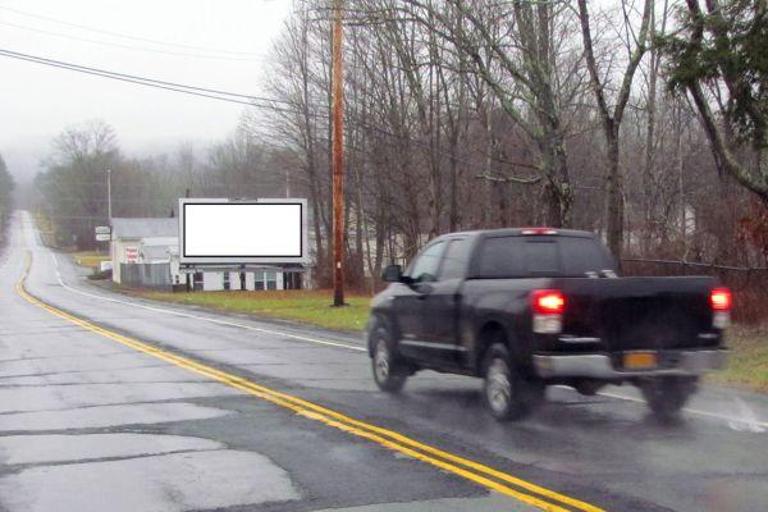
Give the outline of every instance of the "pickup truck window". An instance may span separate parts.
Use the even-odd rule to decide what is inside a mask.
[[[424,250],[414,261],[409,268],[408,275],[415,281],[424,282],[431,281],[435,281],[437,277],[440,259],[446,244],[443,242],[437,242]]]
[[[494,278],[495,277],[515,277],[525,275],[527,271],[523,257],[523,247],[524,241],[518,237],[497,237],[484,240],[479,250],[477,265],[475,272],[480,277]]]
[[[583,276],[588,272],[599,272],[605,270],[616,270],[616,266],[609,252],[601,243],[596,240],[588,238],[583,238],[572,237],[565,239],[566,246],[561,249],[563,274],[570,276]]]
[[[474,277],[489,278],[501,278],[535,276],[566,276],[581,277],[615,267],[606,249],[596,239],[577,237],[557,237],[537,238],[513,236],[488,238],[482,242],[477,258],[477,265],[474,269]]]
[[[465,238],[450,240],[444,256],[442,266],[440,270],[440,279],[443,280],[461,278],[465,277],[468,262],[470,245],[469,240]]]
[[[558,244],[553,240],[527,240],[523,243],[525,258],[525,267],[528,273],[535,274],[549,274],[558,273],[560,268],[558,250]]]

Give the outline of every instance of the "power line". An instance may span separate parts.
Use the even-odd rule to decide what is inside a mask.
[[[0,50],[0,56],[4,56],[18,59],[68,70],[102,77],[125,82],[177,92],[185,94],[209,98],[224,101],[257,107],[260,106],[250,102],[243,101],[228,97],[202,93],[186,89],[164,86],[150,82],[123,78],[114,75],[90,71],[83,70],[56,63],[46,63],[38,60],[22,57],[10,55]]]
[[[213,53],[226,54],[237,56],[242,56],[259,57],[261,54],[250,52],[244,52],[221,49],[210,48],[176,43],[147,38],[139,37],[122,33],[100,29],[84,25],[64,21],[59,19],[5,6],[0,6],[0,9],[14,13],[19,15],[42,20],[54,23],[61,25],[73,27],[88,31],[125,39],[172,47],[209,52]]]
[[[4,21],[0,24],[19,29],[51,36],[105,46],[120,48],[124,49],[176,56],[217,60],[240,61],[253,61],[255,58],[236,57],[232,57],[221,55],[212,55],[196,53],[188,53],[134,46],[87,38],[80,37],[59,32],[50,31],[18,24]]]
[[[178,83],[118,72],[76,64],[55,59],[47,58],[0,48],[0,51],[10,57],[16,57],[40,61],[40,63],[47,63],[65,66],[75,69],[92,72],[103,73],[120,77],[171,86],[175,86],[198,91],[259,101],[290,103],[283,100],[279,100],[251,95],[195,86],[191,86]]]
[[[279,100],[195,86],[185,85],[179,83],[159,80],[80,65],[0,48],[0,56],[11,58],[58,68],[146,86],[225,101],[261,108],[280,110],[274,103],[292,104],[285,100]],[[255,102],[268,102],[268,105],[260,104]]]

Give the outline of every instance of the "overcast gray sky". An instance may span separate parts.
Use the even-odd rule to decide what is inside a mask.
[[[260,94],[266,57],[291,7],[292,0],[0,0],[0,48],[125,73],[248,94]],[[37,162],[49,152],[51,139],[65,127],[95,118],[103,119],[115,128],[122,148],[130,155],[175,148],[179,143],[190,141],[203,145],[228,136],[234,129],[244,106],[158,90],[48,67],[0,56],[0,152],[16,176],[32,176],[37,169]]]

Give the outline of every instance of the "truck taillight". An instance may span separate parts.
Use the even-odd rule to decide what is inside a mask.
[[[713,313],[713,327],[720,329],[726,328],[730,323],[730,313],[732,306],[732,296],[731,291],[727,288],[714,288],[710,294],[710,303]]]
[[[534,312],[538,314],[562,314],[565,309],[565,296],[558,290],[536,290],[532,292],[532,300]]]
[[[730,311],[732,306],[732,294],[728,288],[716,288],[711,291],[710,296],[710,301],[713,311]]]
[[[562,314],[564,313],[566,304],[565,297],[560,290],[545,289],[543,290],[534,290],[531,294],[531,304],[533,315],[533,332],[543,334],[554,334],[562,332]]]

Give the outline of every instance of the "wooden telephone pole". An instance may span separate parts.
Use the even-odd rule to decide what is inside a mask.
[[[343,35],[342,14],[343,0],[333,0],[332,61],[332,172],[333,218],[333,258],[334,306],[344,306],[344,270],[343,266],[344,252],[344,207],[343,174],[344,153],[343,142],[343,81],[342,58],[342,39]]]

